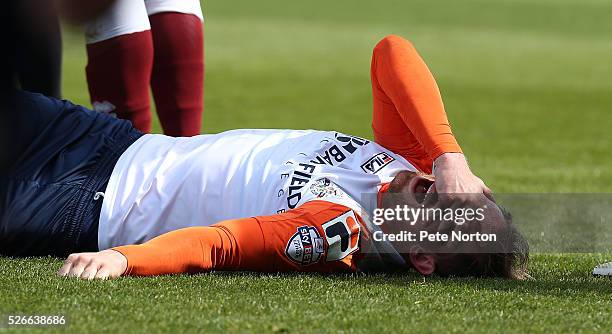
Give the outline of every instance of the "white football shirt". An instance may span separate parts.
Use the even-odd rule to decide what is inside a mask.
[[[164,233],[186,227],[207,226],[224,220],[282,213],[320,196],[318,188],[324,178],[329,180],[346,194],[340,202],[361,214],[373,210],[376,204],[368,194],[376,194],[383,183],[389,182],[401,170],[417,171],[415,167],[402,157],[369,140],[336,132],[308,130],[233,130],[217,134],[178,138],[155,134],[143,135],[122,154],[113,170],[105,194],[99,222],[99,249],[105,249],[121,245],[142,243]]]

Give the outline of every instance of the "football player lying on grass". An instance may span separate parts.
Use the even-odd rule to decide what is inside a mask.
[[[24,92],[15,94],[15,120],[10,129],[18,134],[6,157],[12,164],[2,172],[0,253],[14,256],[71,254],[58,273],[63,276],[74,276],[86,279],[201,272],[213,270],[344,272],[365,271],[400,271],[412,268],[422,274],[523,278],[527,255],[524,241],[493,200],[490,190],[471,172],[449,126],[435,80],[411,43],[397,36],[388,36],[375,46],[371,68],[374,142],[337,132],[306,130],[237,130],[188,138],[175,138],[162,135],[142,134],[126,122],[67,103]],[[419,246],[403,249],[401,242],[375,241],[374,232],[397,233],[398,224],[373,225],[367,213],[379,207],[394,207],[383,198],[394,192],[407,207],[454,208],[465,206],[487,207],[485,224],[470,224],[471,229],[503,231],[506,246],[494,252],[464,251],[455,243],[434,252]],[[420,223],[411,228],[432,229]],[[462,228],[456,224],[444,230]]]

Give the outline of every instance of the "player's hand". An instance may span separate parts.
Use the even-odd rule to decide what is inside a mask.
[[[484,184],[484,182],[472,173],[463,154],[461,153],[445,153],[438,157],[434,163],[435,189],[437,193],[438,201],[438,205],[449,205],[452,203],[462,203],[476,201],[484,195],[493,201],[492,191]]]
[[[69,255],[58,272],[58,276],[65,276],[91,280],[94,279],[102,279],[115,278],[121,276],[125,271],[127,267],[127,260],[125,256],[119,252],[112,250],[104,250],[104,251],[89,253],[77,253]]]

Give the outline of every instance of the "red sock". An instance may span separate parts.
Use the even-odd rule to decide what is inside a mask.
[[[152,30],[154,49],[154,62],[151,83],[158,115],[165,133],[171,136],[191,136],[200,134],[203,106],[204,55],[203,46],[203,26],[201,20],[195,15],[170,12],[162,12],[149,17]]]
[[[144,132],[151,132],[151,121],[149,87],[153,60],[153,49],[151,33],[149,30],[146,31],[123,35],[99,42],[87,45],[88,62],[86,71],[91,101],[95,110],[103,112],[114,113],[120,118],[130,120],[136,128]]]

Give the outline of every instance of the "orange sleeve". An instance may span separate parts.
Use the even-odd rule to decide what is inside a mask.
[[[441,96],[437,85],[427,66],[411,43],[401,37],[392,35],[386,37],[378,43],[374,50],[372,58],[371,73],[373,93],[373,121],[372,126],[376,142],[396,153],[401,155],[414,164],[423,171],[430,172],[433,161],[441,154],[449,152],[462,152],[451,130],[444,108]]]
[[[148,276],[153,275],[183,273],[193,273],[214,270],[231,270],[269,272],[291,271],[342,272],[356,270],[353,258],[359,248],[359,237],[362,229],[359,216],[348,207],[324,201],[312,201],[292,210],[276,215],[225,221],[208,227],[191,227],[164,234],[141,245],[132,245],[112,248],[126,256],[129,265],[124,275]]]

